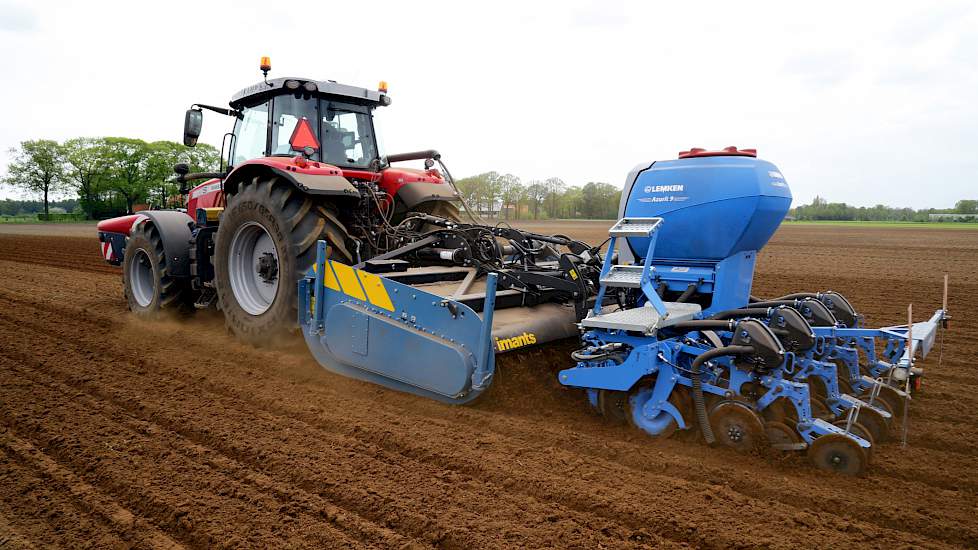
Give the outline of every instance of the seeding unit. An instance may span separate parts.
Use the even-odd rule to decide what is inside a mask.
[[[585,389],[592,405],[606,417],[629,423],[655,438],[697,426],[706,441],[745,451],[769,444],[782,450],[806,450],[816,467],[857,475],[869,464],[874,443],[888,437],[897,416],[905,411],[910,391],[921,372],[913,366],[914,355],[929,352],[938,326],[947,321],[946,306],[925,323],[878,329],[862,328],[862,316],[837,292],[801,293],[766,301],[750,296],[756,254],[776,231],[790,206],[791,195],[783,176],[773,164],[757,159],[755,151],[730,148],[720,151],[690,150],[675,160],[642,165],[631,172],[623,194],[620,219],[613,227],[588,313],[579,316],[583,348],[573,353],[574,366],[559,373],[560,384]],[[349,376],[452,403],[467,403],[492,384],[495,354],[506,349],[491,334],[500,328],[494,306],[498,274],[489,272],[477,304],[454,301],[441,282],[430,282],[424,271],[406,266],[397,274],[387,265],[349,267],[327,259],[323,242],[316,265],[299,284],[299,322],[310,349],[324,367]]]

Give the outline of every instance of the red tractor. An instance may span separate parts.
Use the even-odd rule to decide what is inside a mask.
[[[222,149],[222,169],[215,173],[191,173],[184,163],[174,167],[182,193],[187,194],[186,209],[147,211],[101,222],[97,227],[105,260],[123,267],[125,293],[130,309],[140,316],[153,316],[163,310],[193,305],[200,309],[214,305],[223,311],[229,330],[244,340],[258,343],[296,325],[297,282],[314,262],[318,240],[326,240],[329,259],[375,271],[392,271],[421,266],[469,267],[475,278],[494,271],[501,274],[502,287],[516,293],[511,306],[531,306],[546,302],[573,303],[575,314],[561,323],[560,335],[573,334],[573,322],[587,309],[600,263],[591,246],[566,238],[537,235],[505,228],[461,223],[461,200],[439,154],[433,150],[387,155],[380,149],[374,124],[374,110],[391,104],[384,82],[375,90],[304,78],[267,78],[268,64],[262,59],[266,79],[233,95],[228,108],[195,104],[185,114],[184,144],[194,147],[201,132],[204,109],[234,118],[233,131],[226,135]],[[423,159],[425,170],[395,166],[398,162]],[[207,180],[189,189],[188,181]]]

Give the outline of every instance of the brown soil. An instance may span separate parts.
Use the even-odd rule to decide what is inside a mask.
[[[563,390],[551,377],[567,355],[538,352],[519,368],[502,371],[494,401],[475,408],[451,407],[332,375],[317,367],[298,340],[288,349],[258,350],[229,339],[217,314],[146,324],[126,314],[118,270],[102,264],[94,238],[0,235],[0,546],[21,547],[637,547],[978,547],[978,493],[975,347],[978,343],[978,232],[788,227],[762,252],[755,289],[760,296],[832,288],[846,293],[875,325],[900,323],[911,300],[921,319],[939,306],[941,272],[951,272],[953,327],[947,336],[941,365],[936,352],[927,359],[926,389],[912,405],[908,447],[892,442],[878,448],[869,475],[856,479],[820,473],[796,455],[745,456],[679,439],[653,442],[627,429],[608,425],[588,410],[579,392]],[[552,228],[594,240],[590,226]]]

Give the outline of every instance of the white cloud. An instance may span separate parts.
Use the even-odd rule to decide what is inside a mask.
[[[371,87],[387,79],[394,104],[380,112],[390,151],[437,147],[456,176],[496,169],[531,179],[555,175],[574,185],[596,180],[621,184],[628,170],[639,162],[670,157],[691,146],[754,146],[788,176],[797,202],[808,202],[815,194],[852,203],[943,207],[976,192],[978,135],[978,76],[975,61],[978,11],[963,3],[948,4],[947,9],[890,3],[806,4],[789,3],[499,2],[477,4],[409,2],[272,4],[261,2],[57,2],[32,4],[38,15],[30,33],[0,32],[0,51],[9,52],[0,99],[7,108],[0,132],[0,151],[26,138],[119,135],[179,140],[184,110],[193,102],[225,104],[235,91],[260,79],[258,56],[272,55],[273,75],[305,76]],[[218,145],[230,122],[208,112],[203,140]],[[4,22],[12,5],[0,4]]]

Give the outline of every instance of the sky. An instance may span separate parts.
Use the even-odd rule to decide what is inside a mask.
[[[196,1],[136,2],[0,0],[1,105],[6,106],[0,131],[0,174],[9,160],[8,149],[27,139],[65,139],[78,136],[124,136],[181,141],[184,111],[193,103],[225,105],[233,93],[260,80],[259,57],[272,57],[272,76],[297,76],[374,88],[381,79],[388,82],[392,104],[377,114],[387,153],[436,148],[456,178],[493,170],[532,180],[555,176],[574,186],[597,180],[621,186],[634,165],[672,157],[688,147],[753,147],[787,177],[797,206],[818,197],[854,204],[947,208],[960,199],[978,197],[978,2],[627,2],[618,0],[543,2],[262,2]],[[219,147],[231,119],[207,112],[201,140]],[[20,197],[17,191],[0,188],[0,197]]]

